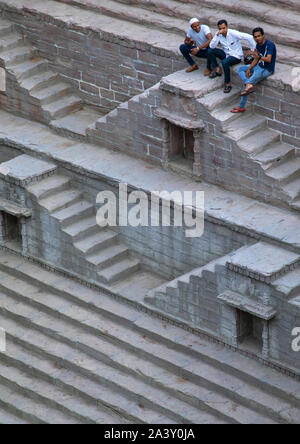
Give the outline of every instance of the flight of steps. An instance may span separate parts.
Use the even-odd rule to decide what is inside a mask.
[[[73,250],[75,255],[81,259],[82,273],[86,276],[117,292],[121,292],[123,296],[132,295],[137,291],[142,297],[150,288],[154,288],[158,283],[162,282],[162,278],[150,272],[143,270],[139,260],[132,256],[127,246],[120,241],[120,236],[110,228],[101,228],[97,223],[95,205],[86,198],[83,192],[73,186],[70,177],[58,174],[53,175],[27,187],[28,192],[37,202],[56,222]]]
[[[300,21],[299,3],[293,2],[280,1],[275,5],[267,0],[262,2],[255,0],[244,2],[238,2],[234,0],[229,0],[226,4],[221,0],[205,0],[197,1],[189,0],[184,2],[176,0],[97,0],[57,0],[57,2],[64,3],[118,19],[133,23],[142,27],[148,27],[162,33],[160,41],[164,41],[163,33],[168,33],[168,40],[174,42],[178,40],[178,44],[182,40],[183,32],[187,31],[187,22],[192,17],[198,16],[202,22],[211,26],[215,31],[217,21],[221,18],[226,18],[232,28],[251,33],[253,28],[261,25],[270,39],[278,44],[278,58],[280,62],[298,66],[300,62],[300,45],[297,31]]]
[[[185,295],[185,290],[191,286],[191,279],[195,278],[204,279],[211,275],[215,276],[217,264],[225,266],[233,253],[229,253],[214,260],[201,267],[196,268],[189,272],[181,276],[154,289],[150,290],[145,298],[145,303],[155,307],[176,317],[182,318],[182,306],[184,305]],[[173,300],[173,304],[169,302]]]
[[[300,423],[300,386],[299,382],[225,348],[152,317],[112,298],[45,270],[17,256],[0,251],[0,325],[7,333],[7,348],[5,353],[0,353],[0,422],[57,423],[148,423],[153,424],[192,423],[203,424],[240,423],[244,424],[267,423]]]
[[[84,104],[71,85],[60,78],[58,74],[54,72],[49,68],[48,61],[38,56],[38,52],[36,48],[28,43],[22,34],[15,31],[14,24],[0,18],[0,57],[7,72],[17,84],[29,102],[34,103],[38,110],[36,113],[36,120],[47,124],[57,132],[63,135],[69,136],[81,140],[85,140],[87,128],[95,123],[104,113],[101,109],[97,110]]]
[[[250,162],[254,162],[262,168],[264,174],[274,182],[282,193],[291,207],[300,211],[300,159],[297,155],[295,147],[286,143],[282,142],[280,133],[268,127],[266,117],[253,111],[250,101],[247,107],[247,112],[244,114],[233,114],[229,111],[239,102],[240,96],[240,90],[234,87],[230,94],[225,96],[220,90],[213,91],[198,99],[199,103],[206,108],[213,118],[220,122],[224,135],[235,141],[240,149],[248,155]]]

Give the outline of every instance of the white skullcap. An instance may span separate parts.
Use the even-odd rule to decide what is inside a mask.
[[[191,26],[196,23],[199,23],[201,21],[197,18],[192,18],[189,23],[190,25]]]

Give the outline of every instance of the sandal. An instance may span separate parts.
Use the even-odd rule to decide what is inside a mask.
[[[254,87],[250,88],[248,90],[244,90],[241,94],[241,96],[245,96],[250,94],[254,92],[254,90],[255,92]]]
[[[234,108],[229,112],[234,113],[242,113],[246,112],[246,108],[234,107],[236,108]]]
[[[225,85],[224,92],[225,93],[230,93],[232,89],[232,86],[227,85],[226,87]]]

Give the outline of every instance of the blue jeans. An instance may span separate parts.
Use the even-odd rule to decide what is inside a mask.
[[[185,58],[189,64],[191,66],[195,65],[195,63],[191,56],[191,51],[196,48],[195,46],[191,46],[186,44],[182,44],[179,49],[180,49],[180,51]],[[202,58],[206,58],[207,60],[207,68],[210,69],[211,69],[211,65],[209,60],[208,59],[208,48],[201,50],[197,53],[196,57]]]
[[[225,83],[231,83],[230,67],[235,65],[241,62],[241,60],[232,56],[227,57],[225,52],[222,50],[218,48],[212,49],[210,47],[208,57],[212,67],[215,69],[219,66],[217,59],[217,58],[221,59],[225,77]]]
[[[244,84],[244,86],[249,83],[253,85],[257,84],[257,83],[273,74],[269,71],[267,69],[263,68],[258,65],[253,68],[252,73],[252,75],[249,79],[246,75],[247,70],[249,69],[249,65],[245,65],[240,67],[239,66],[238,73],[242,80]],[[239,107],[244,108],[247,102],[248,98],[248,96],[242,96]]]

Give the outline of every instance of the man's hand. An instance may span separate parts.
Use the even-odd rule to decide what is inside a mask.
[[[192,54],[196,56],[198,53],[199,52],[199,48],[197,48],[199,47],[195,48],[191,51],[192,53]]]
[[[249,78],[252,76],[252,72],[250,68],[249,68],[246,73],[246,77]]]
[[[186,37],[184,43],[190,46],[194,46],[195,42],[191,39],[188,37]]]

